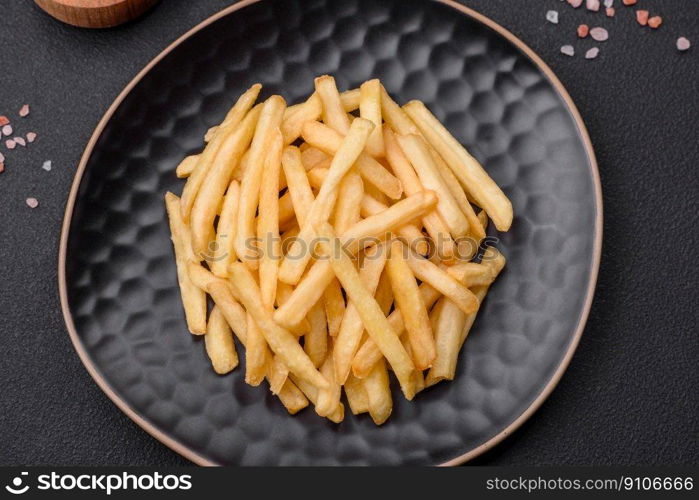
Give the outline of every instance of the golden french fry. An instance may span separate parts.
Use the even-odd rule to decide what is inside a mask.
[[[391,255],[387,265],[387,272],[390,279],[396,304],[402,315],[410,344],[414,363],[418,370],[424,370],[430,367],[436,355],[433,334],[429,319],[428,312],[420,294],[416,280],[407,262],[407,253],[411,251],[405,247],[399,240],[393,240],[391,247]]]
[[[289,376],[290,378],[313,404],[317,404],[319,389],[311,383],[291,373]],[[341,423],[344,419],[344,406],[341,402],[332,414],[326,418],[335,423]]]
[[[369,413],[376,425],[381,425],[389,418],[393,408],[392,398],[389,383],[388,372],[385,361],[382,359],[374,365],[370,373],[362,380],[367,396]]]
[[[488,217],[485,211],[486,210],[481,210],[477,215],[478,218],[484,231],[487,231],[488,221],[489,223]]]
[[[319,300],[308,312],[308,320],[310,327],[304,338],[304,350],[315,366],[319,368],[326,359],[328,350],[328,334],[326,316],[323,306]]]
[[[333,271],[342,284],[347,294],[354,304],[370,337],[375,341],[390,364],[400,383],[402,391],[408,400],[412,399],[414,395],[414,380],[411,373],[415,370],[414,364],[403,347],[398,337],[391,328],[378,303],[364,285],[349,257],[343,252],[333,250],[332,243],[336,237],[332,228],[329,224],[325,223],[316,227],[317,234],[322,237],[319,241],[318,245],[320,249],[330,261]]]
[[[362,220],[347,230],[341,238],[342,244],[347,246],[347,250],[352,254],[356,254],[360,249],[376,243],[386,236],[390,231],[395,229],[433,209],[437,201],[433,191],[423,191],[398,202],[382,213]],[[317,261],[312,266],[305,277],[298,285],[286,303],[274,312],[275,321],[284,326],[294,325],[304,318],[310,307],[318,301],[325,289],[332,280],[334,275],[328,261]]]
[[[272,96],[265,101],[250,146],[250,155],[247,168],[242,179],[235,249],[239,259],[245,262],[255,262],[258,256],[254,249],[253,239],[255,235],[255,216],[258,206],[264,166],[264,159],[271,146],[275,136],[275,132],[281,123],[286,103],[280,96]]]
[[[219,126],[211,126],[207,131],[204,137],[204,142],[209,143],[213,138],[217,132],[219,128]]]
[[[467,315],[477,310],[479,305],[478,299],[470,290],[460,283],[444,270],[432,262],[421,257],[413,252],[407,252],[407,262],[416,277],[428,283],[433,287],[448,297],[460,307]]]
[[[333,160],[326,179],[317,196],[310,208],[305,221],[298,236],[290,248],[279,269],[279,279],[292,285],[298,283],[311,256],[309,247],[314,235],[314,225],[325,222],[329,219],[338,196],[338,188],[343,178],[352,166],[363,149],[367,139],[373,128],[373,124],[367,120],[358,119],[353,122],[350,130]]]
[[[200,335],[206,333],[206,318],[207,308],[205,291],[192,282],[187,271],[187,262],[196,260],[191,247],[191,240],[189,229],[182,220],[180,209],[180,198],[168,191],[165,198],[176,262],[178,281],[185,315],[189,331],[193,334]]]
[[[220,308],[215,306],[211,312],[207,326],[207,331],[205,337],[205,345],[207,353],[212,363],[214,371],[219,374],[225,374],[230,372],[237,366],[239,362],[233,339],[231,330]]]
[[[323,302],[327,320],[328,332],[331,337],[336,337],[339,331],[345,312],[346,306],[340,285],[337,280],[333,280],[325,289],[323,293]]]
[[[392,199],[399,199],[402,195],[403,189],[399,180],[394,176],[380,163],[369,155],[362,153],[356,160],[356,165],[359,172],[363,179],[376,187]],[[331,155],[335,155],[343,141],[343,135],[334,130],[330,127],[318,122],[306,122],[303,127],[302,134],[304,140],[316,148],[321,150],[326,153]],[[311,167],[316,167],[320,165],[316,163]]]
[[[333,356],[336,380],[340,383],[344,383],[349,374],[352,360],[360,344],[364,330],[364,324],[354,304],[350,301],[348,305],[333,347]],[[363,284],[373,296],[376,291],[380,277],[385,265],[388,252],[383,244],[378,244],[367,249],[359,274]]]
[[[315,121],[321,118],[322,108],[322,103],[318,94],[314,92],[305,102],[293,106],[289,106],[285,112],[281,128],[285,144],[292,144],[300,135],[302,126],[307,121]],[[340,98],[342,106],[345,112],[350,112],[358,109],[360,98],[360,89],[354,89],[340,93]]]
[[[191,210],[199,190],[213,164],[216,159],[223,144],[228,141],[229,137],[247,116],[255,117],[259,112],[260,107],[255,107],[259,110],[252,113],[251,109],[261,89],[261,84],[255,84],[240,97],[229,113],[226,119],[227,124],[224,128],[219,127],[216,133],[200,155],[198,163],[185,184],[182,195],[182,217],[185,222],[189,222]]]
[[[429,250],[429,245],[424,235],[415,223],[409,223],[396,229],[396,233],[404,240],[409,247],[420,254],[425,255]],[[361,207],[361,216],[368,217],[373,215],[377,215],[390,208],[369,195],[365,195],[362,200]]]
[[[338,198],[333,216],[333,225],[338,233],[341,234],[348,228],[360,220],[360,208],[364,192],[363,181],[354,168],[348,172],[340,185],[339,190]]]
[[[253,317],[254,321],[262,332],[272,351],[279,356],[291,372],[308,381],[319,388],[328,388],[328,381],[320,374],[291,333],[278,325],[273,321],[271,315],[263,304],[258,285],[247,267],[241,263],[233,263],[230,267],[231,278],[230,283],[248,312]]]
[[[350,408],[353,414],[356,415],[363,413],[368,412],[369,408],[368,403],[368,397],[362,381],[354,376],[350,373],[343,386],[345,391]]]
[[[249,144],[252,137],[259,114],[256,107],[243,120],[240,125],[225,141],[221,146],[199,189],[191,209],[190,218],[190,226],[192,230],[192,242],[195,253],[200,256],[208,255],[210,239],[213,233],[213,224],[225,192],[231,180],[231,175]],[[194,174],[190,179],[194,178]]]
[[[469,226],[468,220],[452,195],[440,173],[431,155],[426,142],[418,135],[397,136],[397,141],[417,173],[423,186],[436,192],[439,199],[437,210],[449,229],[451,234],[455,239],[468,234]]]
[[[485,286],[489,285],[493,282],[494,278],[492,271],[491,266],[469,262],[460,262],[446,268],[447,273],[453,277],[459,282],[468,288],[471,288],[477,286]]]
[[[313,146],[306,142],[304,144],[308,147],[301,152],[302,165],[306,171],[308,171],[322,164],[328,169],[333,157]]]
[[[321,114],[323,122],[338,132],[344,135],[348,133],[350,128],[350,122],[342,105],[340,96],[333,77],[328,75],[324,75],[315,79],[315,85],[316,93],[319,97],[322,103],[322,110]]]
[[[319,389],[318,393],[318,397],[316,405],[316,413],[320,416],[327,417],[337,410],[340,404],[341,390],[341,386],[335,379],[333,365],[333,361],[331,357],[327,357],[321,368],[321,372],[325,378],[329,381],[329,387],[325,389]]]
[[[419,130],[402,108],[393,100],[382,85],[381,92],[381,98],[382,116],[386,123],[397,133],[403,135],[419,133]]]
[[[245,382],[252,386],[258,386],[264,378],[267,371],[267,365],[270,356],[264,336],[252,317],[248,312],[246,320],[247,343],[246,348],[246,367]]]
[[[289,370],[283,362],[278,356],[273,356],[267,365],[267,368],[265,376],[269,382],[270,390],[273,394],[278,395],[283,389],[284,385],[288,378]]]
[[[278,264],[281,253],[281,246],[279,230],[279,200],[278,196],[279,190],[279,173],[281,169],[281,164],[283,143],[281,133],[277,129],[273,135],[273,139],[265,161],[265,167],[263,172],[259,198],[259,211],[257,233],[261,246],[261,259],[259,265],[259,275],[260,285],[263,301],[270,311],[273,310],[277,284]]]
[[[373,79],[363,83],[360,88],[360,101],[359,106],[360,112],[360,116],[373,122],[375,127],[367,142],[366,151],[372,156],[383,157],[385,153],[384,150],[382,126],[381,101],[381,85],[379,79]]]
[[[311,189],[306,171],[303,166],[302,161],[302,156],[298,148],[290,146],[284,149],[282,157],[282,163],[287,180],[288,187],[288,191],[298,223],[302,226],[306,221],[307,213],[315,198]]]
[[[185,178],[190,176],[196,167],[199,160],[199,155],[192,155],[187,157],[177,166],[176,170],[176,174],[178,178]]]
[[[512,205],[510,201],[474,157],[470,155],[467,151],[420,101],[412,101],[404,106],[404,110],[418,127],[426,139],[440,154],[469,195],[473,198],[477,205],[486,210],[498,230],[506,231],[510,228],[513,217]]]
[[[237,213],[240,191],[240,187],[238,181],[232,180],[224,197],[223,203],[216,230],[216,243],[214,247],[215,252],[214,255],[207,254],[207,261],[211,270],[216,276],[224,278],[228,276],[228,265],[236,259],[235,248],[234,249],[237,219]]]
[[[437,355],[432,367],[428,373],[426,380],[426,385],[433,385],[442,380],[453,380],[457,364],[458,354],[477,316],[477,311],[470,314],[464,313],[452,302],[444,297],[440,315],[435,330]],[[504,257],[495,249],[491,247],[486,251],[483,266],[488,268],[493,279],[500,273],[505,263]],[[480,303],[485,298],[490,284],[473,287],[474,292]]]

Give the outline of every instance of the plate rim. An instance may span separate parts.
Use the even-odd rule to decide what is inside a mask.
[[[59,244],[58,267],[58,283],[62,314],[72,343],[82,363],[98,386],[119,409],[142,429],[169,448],[197,465],[208,466],[218,466],[219,464],[203,456],[149,422],[117,394],[91,359],[78,335],[68,303],[66,272],[66,257],[72,217],[79,188],[88,163],[98,140],[117,109],[140,81],[163,59],[185,41],[220,19],[248,6],[266,0],[242,0],[225,8],[202,21],[176,39],[158,54],[128,83],[111,104],[95,128],[82,155],[73,179],[65,208]],[[563,357],[550,379],[526,409],[500,432],[475,448],[437,465],[442,466],[453,466],[463,464],[494,447],[515,431],[536,412],[555,388],[567,369],[576,350],[587,322],[593,299],[600,267],[603,227],[603,207],[601,183],[598,165],[590,137],[581,115],[571,96],[553,71],[536,52],[510,31],[486,16],[454,0],[426,0],[446,5],[490,28],[515,46],[538,67],[553,86],[564,102],[574,120],[583,143],[592,178],[596,213],[591,267],[584,301],[573,336]]]

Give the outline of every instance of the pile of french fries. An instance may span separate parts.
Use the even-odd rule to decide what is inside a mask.
[[[315,78],[315,91],[304,103],[288,106],[277,94],[256,105],[262,85],[255,84],[238,99],[221,124],[207,132],[202,153],[185,159],[177,168],[177,176],[187,179],[181,196],[165,194],[176,258],[178,279],[190,333],[204,336],[206,349],[216,373],[227,374],[239,364],[233,333],[245,348],[245,381],[254,387],[265,381],[292,415],[312,403],[317,414],[339,424],[344,418],[343,390],[353,414],[368,413],[378,426],[389,419],[393,405],[388,372],[392,371],[408,401],[425,387],[454,378],[458,355],[485,295],[506,261],[494,247],[487,248],[479,264],[473,261],[490,219],[499,231],[508,231],[513,217],[511,202],[478,163],[419,100],[399,106],[376,79],[365,82],[360,88],[340,93],[331,75]],[[208,295],[214,304],[209,314]]]

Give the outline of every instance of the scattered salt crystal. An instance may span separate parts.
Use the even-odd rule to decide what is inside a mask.
[[[43,163],[42,168],[46,171],[50,171],[52,167],[52,162],[49,160],[48,160]]]
[[[572,7],[577,8],[581,6],[583,2],[583,0],[567,0],[567,1]]]
[[[0,163],[4,163],[5,158],[3,154],[2,153],[1,151],[0,154]]]
[[[33,132],[28,132],[26,135],[26,139],[28,143],[31,143],[35,141],[37,136],[37,134]]]
[[[12,135],[13,131],[13,130],[12,126],[8,124],[8,125],[3,126],[1,131],[3,135],[8,136]]]
[[[638,23],[642,26],[646,26],[648,23],[649,15],[649,11],[647,10],[637,10],[636,13],[636,18]]]
[[[600,0],[586,0],[586,7],[588,10],[597,12],[600,8]]]
[[[23,105],[19,112],[19,116],[21,117],[25,117],[29,115],[30,109],[28,105],[26,104],[24,105]]]
[[[631,6],[636,4],[637,2],[637,0],[623,0],[623,4],[626,6]]]
[[[691,47],[691,43],[688,39],[684,37],[679,37],[676,43],[676,45],[678,50],[683,51],[687,51]]]
[[[559,16],[557,11],[553,10],[549,10],[546,14],[546,20],[551,23],[556,24],[558,24],[559,20]]]
[[[614,1],[615,0],[604,0],[604,6],[607,8],[609,8],[613,7]]]
[[[571,45],[563,45],[560,50],[563,54],[571,57],[575,55],[574,47]]]
[[[7,139],[5,145],[6,143],[6,147],[11,150],[14,149],[15,149],[16,145],[15,141],[11,139]]]
[[[607,8],[606,9],[606,13],[607,17],[611,17],[610,18],[615,16],[615,10],[613,7],[609,7]]]
[[[582,24],[578,26],[577,30],[577,34],[579,38],[585,38],[588,36],[589,32],[589,28],[586,24]]]
[[[20,137],[16,137],[13,139],[15,143],[21,146],[26,146],[26,142],[24,138]]]
[[[657,29],[662,23],[662,17],[658,16],[654,16],[649,19],[648,20],[648,25],[653,29]]]
[[[585,57],[587,59],[593,59],[597,57],[599,53],[599,48],[595,47],[593,47],[586,52]]]
[[[607,30],[603,28],[599,27],[595,27],[590,30],[590,35],[594,40],[602,42],[607,40],[609,36]]]
[[[26,203],[29,207],[33,209],[37,207],[39,204],[38,200],[35,198],[31,197],[26,199]]]

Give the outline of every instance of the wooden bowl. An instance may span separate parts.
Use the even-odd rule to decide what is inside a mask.
[[[129,21],[139,16],[156,4],[160,0],[35,0],[36,4],[54,18],[71,25],[88,28],[104,28],[116,26]]]

